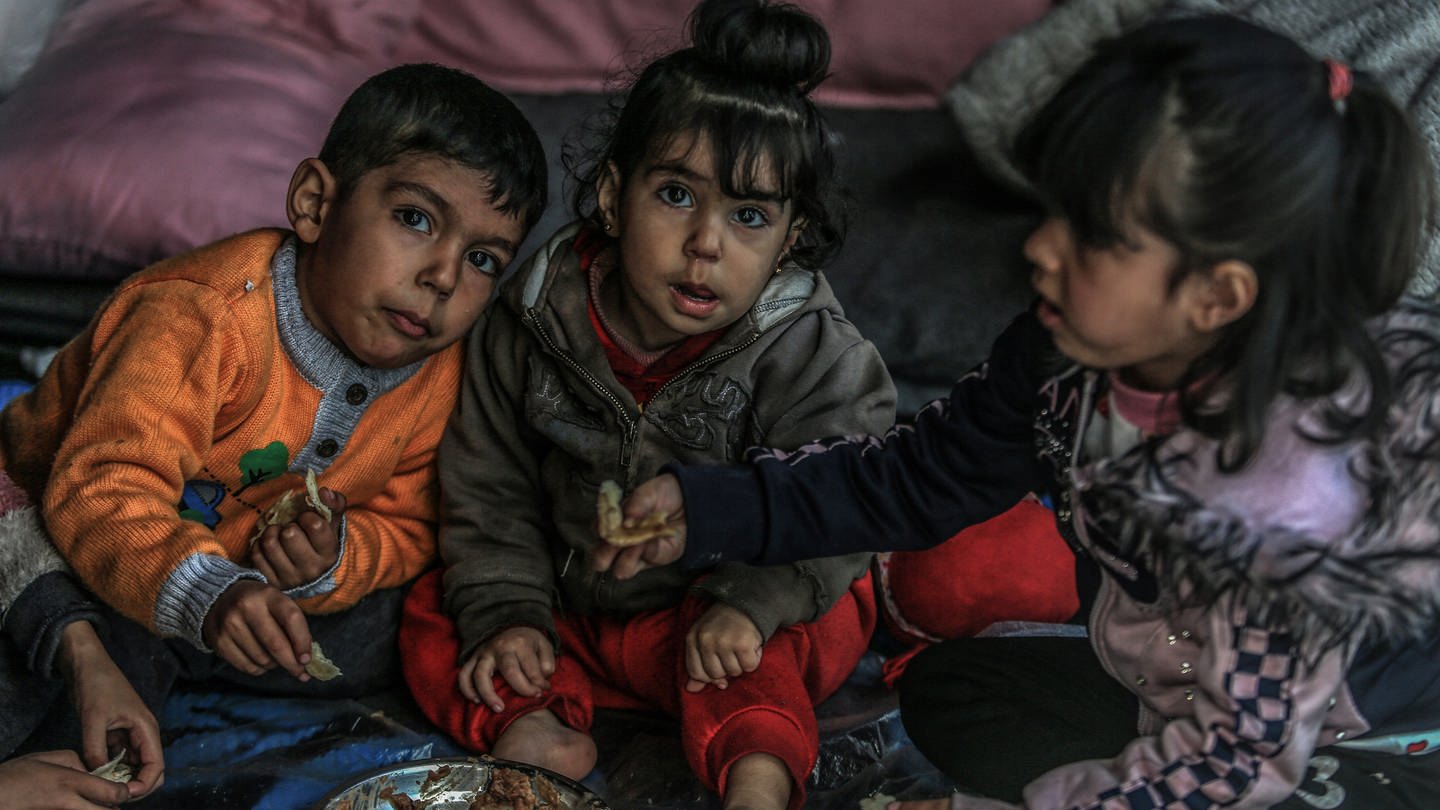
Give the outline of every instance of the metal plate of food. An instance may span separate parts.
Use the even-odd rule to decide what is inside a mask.
[[[315,810],[609,810],[604,802],[580,784],[559,774],[531,765],[484,756],[464,758],[439,758],[413,761],[374,771],[332,792],[315,805]]]

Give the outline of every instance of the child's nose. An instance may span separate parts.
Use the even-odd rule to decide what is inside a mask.
[[[686,244],[687,255],[693,258],[712,260],[718,259],[721,252],[721,241],[723,233],[723,223],[719,221],[717,216],[703,214],[695,219],[694,225]]]
[[[419,277],[419,283],[424,287],[431,290],[442,300],[448,299],[456,287],[462,269],[453,257],[434,256],[422,270]]]
[[[1024,257],[1038,270],[1052,272],[1059,268],[1059,258],[1063,252],[1062,245],[1067,233],[1065,221],[1058,217],[1050,217],[1045,220],[1026,238],[1022,250]]]

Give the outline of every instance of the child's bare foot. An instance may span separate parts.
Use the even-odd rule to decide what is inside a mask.
[[[491,753],[496,757],[539,766],[576,780],[581,780],[594,768],[597,758],[596,746],[592,738],[586,734],[566,726],[549,709],[541,709],[517,718],[497,740]]]
[[[792,781],[787,768],[779,758],[769,754],[755,753],[740,758],[730,768],[723,805],[724,810],[786,810],[792,789]]]

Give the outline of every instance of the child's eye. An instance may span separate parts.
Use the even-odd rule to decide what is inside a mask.
[[[423,212],[412,208],[403,208],[396,211],[396,217],[405,226],[424,233],[430,233],[432,228],[429,216]]]
[[[472,251],[465,255],[465,259],[471,266],[487,275],[500,275],[500,271],[504,269],[504,264],[489,251]]]
[[[677,207],[689,207],[692,203],[692,198],[689,190],[682,186],[674,184],[667,184],[659,189],[659,195],[663,201],[670,205]]]
[[[501,268],[501,263],[496,257],[487,251],[479,250],[472,250],[467,255],[467,261],[480,272],[487,275],[498,275]]]
[[[741,225],[748,228],[759,228],[769,224],[769,219],[765,211],[760,208],[752,206],[747,206],[736,211],[733,216],[734,220]]]

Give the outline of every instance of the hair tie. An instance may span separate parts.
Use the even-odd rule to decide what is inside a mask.
[[[1353,86],[1353,76],[1350,68],[1339,61],[1326,59],[1323,63],[1327,69],[1329,94],[1332,101],[1339,105],[1345,101]]]

